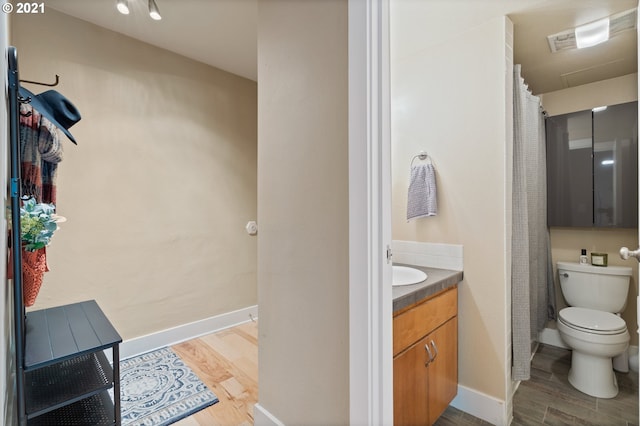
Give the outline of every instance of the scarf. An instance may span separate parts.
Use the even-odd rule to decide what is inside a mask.
[[[57,167],[63,156],[61,139],[58,128],[29,104],[20,104],[20,124],[19,128],[20,138],[21,162],[22,194],[28,196],[33,196],[37,202],[56,204],[56,187]]]

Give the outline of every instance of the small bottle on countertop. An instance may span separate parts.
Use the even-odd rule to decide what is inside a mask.
[[[579,263],[582,264],[586,265],[589,263],[586,249],[582,249],[581,252],[580,258],[579,259]]]

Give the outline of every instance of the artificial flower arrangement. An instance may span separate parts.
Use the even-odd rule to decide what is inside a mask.
[[[65,218],[55,214],[55,207],[53,204],[37,203],[33,197],[23,201],[23,205],[20,210],[21,222],[21,240],[23,244],[23,248],[27,251],[33,252],[49,245],[54,232],[58,229],[58,223],[63,222]]]

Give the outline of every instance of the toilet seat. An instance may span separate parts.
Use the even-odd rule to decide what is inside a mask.
[[[558,320],[568,327],[575,330],[593,334],[604,335],[611,335],[623,333],[627,331],[626,323],[622,318],[612,313],[577,307],[570,307],[560,310]]]

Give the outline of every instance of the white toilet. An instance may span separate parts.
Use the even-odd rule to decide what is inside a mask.
[[[569,307],[562,309],[558,315],[557,327],[562,339],[572,350],[571,368],[569,372],[569,381],[575,388],[584,393],[598,398],[614,398],[618,392],[618,387],[612,364],[612,358],[626,352],[630,338],[625,321],[617,314],[623,311],[626,304],[630,277],[633,270],[629,267],[612,266],[602,267],[566,262],[558,262],[557,266],[562,292]]]

